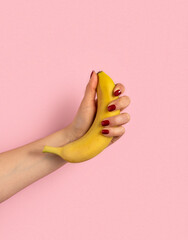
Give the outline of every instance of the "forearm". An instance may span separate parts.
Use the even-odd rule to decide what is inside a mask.
[[[69,143],[68,128],[65,128],[38,140],[17,148],[10,150],[6,152],[0,153],[0,202],[2,202],[10,197],[22,189],[29,185],[59,168],[67,162],[55,154],[47,153],[43,153],[42,151],[45,145],[53,146],[55,147],[62,146]]]

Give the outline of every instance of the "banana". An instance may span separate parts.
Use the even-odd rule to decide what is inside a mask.
[[[109,137],[105,136],[101,133],[103,126],[101,125],[101,121],[106,118],[120,114],[120,110],[116,110],[109,112],[107,108],[108,104],[119,97],[113,95],[113,90],[115,85],[113,81],[105,72],[102,71],[97,73],[98,77],[97,94],[97,112],[93,123],[87,132],[79,139],[65,145],[61,147],[44,146],[42,153],[51,153],[55,154],[59,156],[63,159],[69,162],[73,163],[82,162],[90,159],[94,157],[104,150],[110,143],[113,137]]]

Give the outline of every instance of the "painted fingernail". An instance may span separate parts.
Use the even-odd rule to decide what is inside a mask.
[[[102,126],[106,126],[109,125],[109,120],[104,120],[101,122]]]
[[[102,132],[102,134],[108,134],[109,132],[109,130],[105,129],[103,129]]]
[[[93,70],[90,75],[90,79],[91,78],[94,71],[95,70]]]
[[[119,89],[115,91],[114,94],[116,96],[120,95],[121,94],[121,90]]]
[[[113,103],[113,105],[108,106],[108,111],[112,111],[116,109],[116,107]]]

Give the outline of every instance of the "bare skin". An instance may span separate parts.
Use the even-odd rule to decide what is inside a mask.
[[[78,139],[85,134],[92,124],[96,114],[97,108],[96,92],[98,80],[97,73],[94,71],[86,87],[84,96],[74,119],[69,125],[62,129],[36,141],[30,143],[14,149],[1,153],[0,154],[0,202],[3,202],[24,188],[41,178],[49,174],[62,166],[67,162],[55,154],[47,153],[42,153],[44,146],[47,145],[57,147],[62,146]],[[109,125],[102,128],[109,130],[109,134],[105,134],[106,137],[113,137],[110,145],[119,139],[125,133],[125,129],[122,125],[128,123],[130,119],[130,114],[121,112],[130,104],[130,97],[120,95],[120,98],[108,104],[116,104],[116,109],[120,109],[120,115],[103,119],[111,121]],[[120,89],[122,95],[126,88],[120,83],[116,83],[113,92]]]

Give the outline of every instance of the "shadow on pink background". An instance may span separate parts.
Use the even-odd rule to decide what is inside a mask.
[[[85,1],[38,1],[8,0],[0,3],[0,110],[1,114],[0,135],[0,153],[36,140],[64,127],[71,122],[81,102],[91,71],[104,70],[116,83],[121,82],[126,88],[125,94],[131,98],[131,103],[124,112],[130,113],[131,121],[125,126],[126,134],[108,149],[89,161],[78,164],[68,164],[24,189],[0,205],[0,235],[2,240],[86,240],[188,240],[187,224],[188,220],[188,154],[187,149],[188,127],[188,14],[188,0],[157,0],[151,1],[147,0]]]

